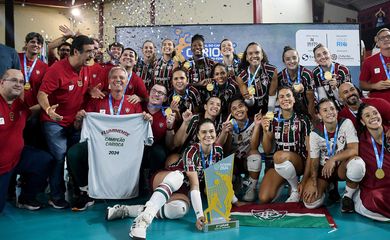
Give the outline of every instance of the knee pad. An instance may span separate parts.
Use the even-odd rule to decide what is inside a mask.
[[[178,219],[183,217],[187,214],[189,210],[189,206],[188,203],[183,200],[174,200],[172,201],[167,203],[161,208],[160,213],[161,218],[174,219]]]
[[[261,155],[257,154],[252,154],[247,157],[247,165],[248,171],[255,172],[260,172],[261,168]]]
[[[162,183],[164,183],[170,186],[172,191],[173,192],[177,191],[181,186],[183,183],[184,177],[183,173],[177,170],[172,172],[171,172],[163,179]]]
[[[346,167],[347,169],[346,175],[348,179],[354,182],[360,182],[363,178],[365,174],[366,170],[365,163],[360,157],[356,157],[354,158],[348,162]]]
[[[325,198],[325,194],[323,194],[320,198],[315,201],[311,203],[308,203],[304,201],[304,204],[306,208],[310,209],[314,209],[319,207],[323,205]]]
[[[294,165],[288,160],[287,160],[282,163],[278,164],[274,164],[275,171],[281,176],[285,179],[292,179],[296,177],[296,171]]]

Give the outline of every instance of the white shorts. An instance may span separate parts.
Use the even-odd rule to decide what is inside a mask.
[[[360,214],[366,217],[379,221],[390,221],[390,218],[388,218],[378,213],[373,212],[367,209],[363,204],[360,197],[360,188],[354,195],[353,199],[355,207],[355,211]]]

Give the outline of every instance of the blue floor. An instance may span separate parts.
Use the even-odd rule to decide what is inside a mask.
[[[89,240],[112,239],[120,240],[129,239],[128,230],[132,219],[125,219],[108,222],[104,219],[106,207],[113,205],[118,202],[112,201],[107,202],[101,201],[88,209],[87,211],[74,213],[69,210],[58,210],[47,207],[41,210],[34,212],[15,208],[11,203],[7,203],[5,210],[0,216],[0,240],[53,239]],[[342,239],[365,240],[369,239],[376,240],[386,240],[390,239],[390,223],[384,223],[373,221],[356,214],[342,214],[339,210],[339,204],[327,207],[339,228],[335,231],[331,232],[332,228],[318,228],[314,229],[294,228],[279,228],[241,227],[238,229],[207,233],[199,232],[195,230],[194,223],[194,213],[191,211],[184,219],[178,220],[163,220],[155,219],[148,231],[148,239],[168,239],[181,240],[204,239],[217,240],[221,239],[225,240],[230,239],[254,239],[258,240],[275,239],[301,240],[306,239]],[[142,200],[132,200],[124,203],[136,203]]]

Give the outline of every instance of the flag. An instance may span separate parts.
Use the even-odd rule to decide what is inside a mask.
[[[236,207],[234,206],[231,211],[231,218],[239,220],[240,225],[245,226],[275,227],[283,227],[290,228],[288,227],[301,228],[328,228],[326,227],[336,228],[336,224],[328,211],[325,207],[314,209],[308,209],[301,203],[275,203],[273,204],[253,204]]]

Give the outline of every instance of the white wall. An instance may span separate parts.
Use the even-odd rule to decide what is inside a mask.
[[[312,4],[312,0],[262,0],[262,17],[263,23],[313,23]]]
[[[323,22],[326,23],[332,22],[333,23],[343,23],[347,22],[346,18],[356,19],[357,21],[358,16],[358,12],[353,10],[348,9],[333,5],[325,2],[324,7],[324,13]]]

